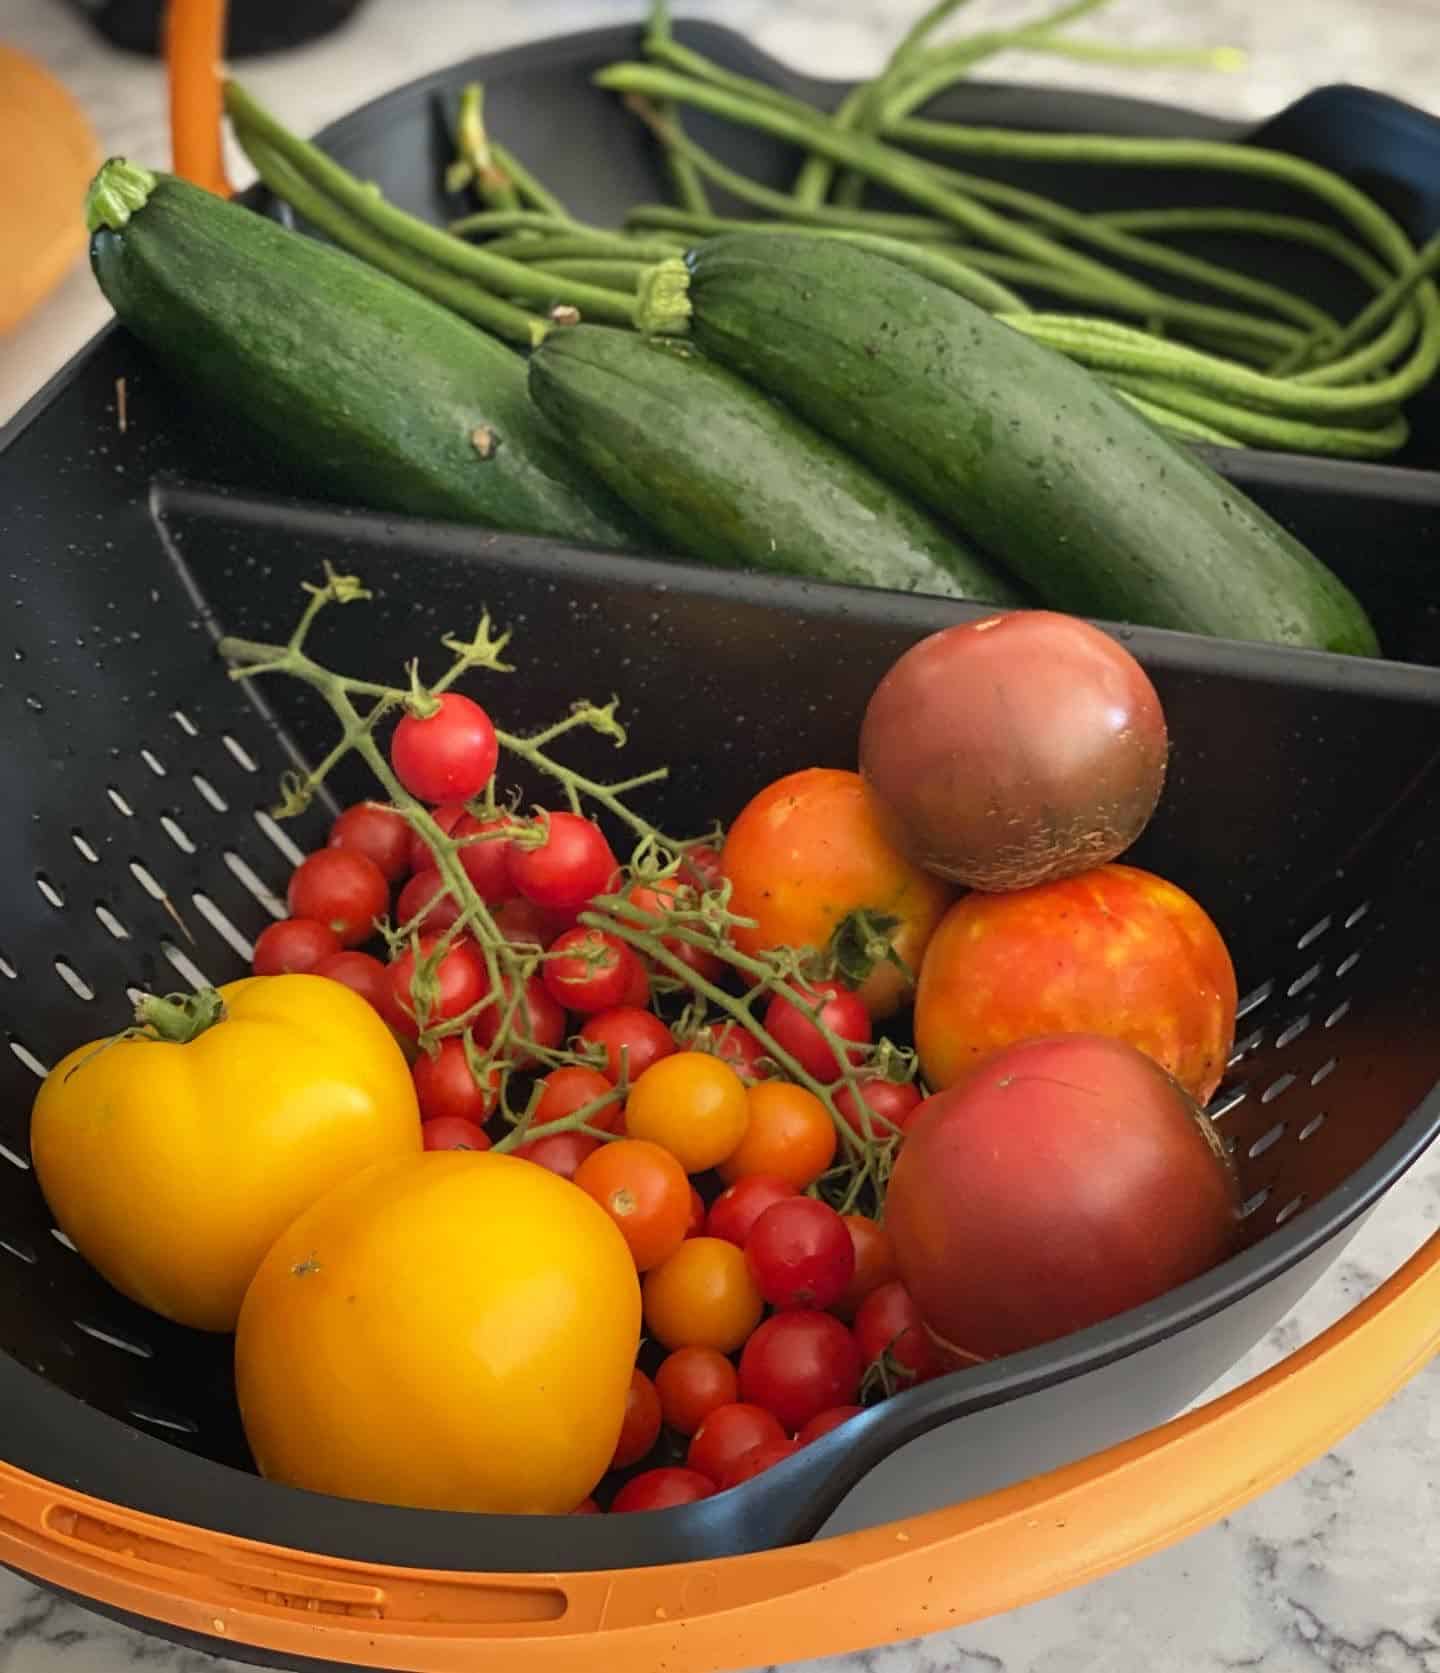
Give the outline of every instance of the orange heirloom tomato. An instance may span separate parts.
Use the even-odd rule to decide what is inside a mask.
[[[727,1185],[749,1175],[761,1174],[779,1177],[802,1191],[820,1177],[833,1162],[838,1140],[835,1124],[821,1100],[806,1089],[788,1082],[766,1080],[752,1085],[747,1092],[749,1119],[743,1141],[720,1165],[718,1172]]]
[[[595,1487],[616,1452],[641,1330],[639,1285],[630,1253],[613,1223],[584,1192],[541,1167],[495,1153],[438,1151],[368,1169],[322,1198],[283,1233],[262,1264],[244,1300],[236,1338],[236,1387],[247,1438],[262,1475],[309,1490],[411,1507],[499,1513],[567,1514]]]
[[[715,1166],[733,1153],[744,1138],[749,1117],[745,1084],[729,1065],[711,1053],[688,1051],[666,1056],[647,1069],[632,1086],[626,1104],[626,1132],[630,1138],[647,1140],[669,1151],[692,1175]]]
[[[248,978],[184,1000],[149,1000],[147,1010],[160,1037],[125,1037],[82,1045],[56,1065],[38,1091],[31,1117],[31,1148],[38,1182],[59,1227],[109,1283],[132,1299],[177,1322],[212,1331],[233,1330],[246,1287],[277,1234],[331,1187],[373,1163],[416,1154],[423,1147],[416,1096],[406,1056],[369,1003],[338,982],[305,973]]]
[[[973,894],[956,903],[933,938],[922,969],[915,1011],[915,1037],[925,1080],[938,1093],[997,1051],[1027,1037],[1069,1033],[1101,1034],[1127,1041],[1163,1067],[1202,1105],[1212,1096],[1222,1078],[1233,1039],[1238,991],[1232,962],[1219,932],[1204,910],[1180,888],[1142,869],[1113,863],[1063,880],[1005,894]]]
[[[643,1288],[645,1326],[665,1348],[706,1347],[727,1355],[738,1349],[755,1329],[763,1310],[763,1299],[750,1274],[742,1250],[723,1239],[701,1236],[687,1239],[669,1259],[646,1275]]]
[[[890,919],[889,942],[911,973],[910,981],[888,958],[875,962],[857,989],[873,1019],[892,1015],[908,997],[928,942],[954,895],[953,888],[910,863],[884,835],[876,807],[857,772],[814,767],[780,779],[753,797],[729,829],[722,852],[722,872],[731,882],[730,910],[756,925],[732,930],[735,945],[750,956],[777,946],[826,949],[839,927],[850,919],[855,934],[846,938],[851,953],[859,951],[867,933],[856,914],[864,914],[877,931]]]

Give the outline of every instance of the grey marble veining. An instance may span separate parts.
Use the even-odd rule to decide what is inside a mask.
[[[810,1673],[1102,1673],[1440,1673],[1440,1369],[1431,1367],[1317,1464],[1225,1521],[1144,1562],[1070,1594],[931,1639],[813,1664]],[[993,66],[1005,78],[1141,92],[1243,118],[1261,118],[1315,84],[1349,79],[1440,109],[1440,0],[1308,0],[1305,5],[1256,4],[1256,0],[1117,0],[1093,32],[1132,43],[1227,42],[1250,52],[1250,68],[1232,78],[1175,71],[1135,73],[1010,55]],[[247,66],[246,79],[296,126],[310,130],[390,86],[471,52],[641,14],[641,4],[599,0],[373,0],[343,34],[304,52]],[[166,153],[163,88],[155,66],[105,51],[56,0],[0,0],[0,38],[45,59],[85,103],[107,149],[162,162]],[[166,1673],[223,1673],[230,1667],[122,1629],[0,1573],[0,1673],[111,1673],[134,1665]],[[892,0],[677,0],[677,11],[730,23],[779,56],[820,74],[859,75],[876,67],[915,9]],[[1368,1294],[1440,1224],[1440,1157],[1431,1157],[1399,1186],[1329,1275],[1212,1394],[1234,1385],[1297,1348]],[[0,341],[0,420],[101,324],[107,311],[82,268],[22,330]],[[1023,0],[977,0],[970,20],[981,25],[1035,14]]]

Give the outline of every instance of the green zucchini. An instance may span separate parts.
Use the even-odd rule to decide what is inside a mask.
[[[359,260],[180,180],[112,158],[93,181],[87,205],[92,270],[119,319],[190,387],[254,427],[324,491],[376,510],[430,516],[597,545],[637,545],[644,531],[558,440],[529,400],[524,359],[477,328]]]
[[[1374,630],[1357,600],[1329,570],[1274,520],[1080,367],[992,318],[968,301],[883,256],[833,240],[738,234],[704,243],[689,257],[693,339],[707,353],[776,397],[1015,572],[1054,608],[1123,622],[1364,655],[1379,654]]]
[[[728,567],[754,568],[824,580],[1001,603],[1020,601],[1015,586],[973,558],[928,516],[775,402],[674,338],[648,338],[613,328],[584,325],[554,333],[530,356],[531,395],[580,457],[635,511],[688,555]]]

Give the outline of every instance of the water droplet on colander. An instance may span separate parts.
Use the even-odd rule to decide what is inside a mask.
[[[25,652],[21,647],[15,647],[13,654],[13,659],[17,662],[23,662],[25,659]]]
[[[25,699],[25,704],[32,712],[39,713],[44,712],[44,705],[41,699],[35,694],[28,694]]]

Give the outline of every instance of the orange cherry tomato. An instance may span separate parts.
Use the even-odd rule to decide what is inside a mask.
[[[648,1332],[670,1351],[689,1346],[712,1348],[723,1354],[734,1352],[744,1343],[759,1322],[763,1309],[762,1297],[751,1276],[743,1252],[727,1241],[702,1236],[686,1239],[671,1257],[646,1275],[643,1285],[644,1318]]]
[[[732,1362],[723,1354],[711,1348],[694,1346],[680,1348],[667,1356],[658,1369],[654,1380],[665,1424],[680,1435],[692,1436],[714,1409],[738,1401],[738,1375]]]
[[[816,767],[779,779],[754,797],[731,826],[723,847],[722,868],[732,887],[731,910],[755,925],[733,929],[734,944],[750,955],[778,946],[825,949],[841,926],[849,922],[848,953],[860,953],[869,935],[886,936],[910,975],[886,958],[875,962],[858,989],[872,1018],[892,1015],[911,993],[926,947],[953,896],[953,888],[910,863],[886,837],[880,815],[858,772]]]
[[[654,1383],[645,1373],[637,1368],[633,1373],[621,1430],[611,1465],[615,1469],[627,1468],[639,1462],[651,1452],[658,1438],[662,1419],[661,1402]]]
[[[680,1163],[665,1149],[643,1140],[623,1139],[606,1143],[586,1157],[574,1174],[574,1183],[599,1203],[620,1230],[640,1271],[645,1271],[668,1259],[685,1239],[691,1211],[689,1179]]]
[[[1234,1030],[1238,989],[1231,958],[1212,920],[1188,894],[1158,876],[1131,866],[1110,864],[1069,878],[1004,894],[972,894],[957,902],[932,940],[922,970],[915,1014],[915,1038],[926,1082],[936,1092],[946,1089],[993,1054],[1028,1037],[1064,1034],[1099,1034],[1125,1041],[1158,1063],[1202,1105],[1213,1095],[1226,1066]]]
[[[753,1174],[765,1174],[784,1179],[802,1191],[820,1177],[833,1161],[838,1140],[835,1125],[824,1104],[812,1092],[791,1083],[769,1080],[753,1084],[746,1093],[749,1121],[742,1142],[720,1165],[718,1171],[727,1184]]]
[[[888,1232],[873,1220],[863,1215],[850,1214],[841,1216],[850,1234],[855,1256],[854,1273],[844,1295],[834,1310],[845,1318],[852,1318],[868,1295],[898,1275],[892,1242]]]
[[[688,1173],[698,1173],[715,1166],[731,1155],[744,1139],[749,1118],[745,1084],[729,1066],[712,1054],[689,1051],[669,1055],[647,1069],[631,1087],[626,1106],[626,1130],[632,1138],[646,1139],[663,1147],[678,1159]]]

